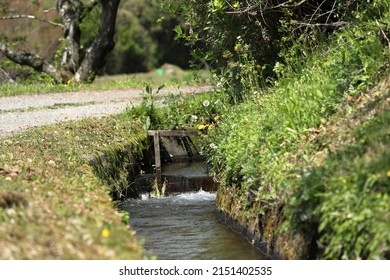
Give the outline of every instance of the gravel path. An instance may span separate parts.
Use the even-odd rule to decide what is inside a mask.
[[[121,113],[127,108],[132,105],[138,105],[142,100],[140,96],[142,89],[129,89],[125,90],[95,91],[89,91],[66,93],[60,93],[33,95],[24,96],[0,97],[0,136],[4,136],[22,132],[28,128],[61,122],[74,120],[78,120],[89,117],[97,117]],[[180,92],[185,93],[198,93],[210,90],[211,86],[196,86],[192,87],[184,87],[180,88]],[[160,91],[159,96],[163,96],[169,93],[178,94],[179,90],[175,88],[165,88]]]

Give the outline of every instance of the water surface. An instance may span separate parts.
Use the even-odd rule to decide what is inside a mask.
[[[158,259],[167,260],[185,259],[186,260],[203,260],[208,259],[212,260],[231,259],[268,259],[268,256],[263,254],[249,243],[237,233],[232,231],[229,227],[218,220],[217,210],[214,202],[215,198],[215,194],[202,191],[194,193],[188,193],[157,199],[150,199],[145,197],[141,200],[130,200],[121,207],[130,212],[130,222],[132,227],[137,233],[138,240],[141,240],[148,256],[154,256]]]

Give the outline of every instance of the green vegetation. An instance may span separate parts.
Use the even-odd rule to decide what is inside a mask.
[[[107,56],[104,65],[97,74],[106,75],[126,74],[151,71],[167,63],[173,64],[185,69],[189,69],[190,48],[184,44],[174,40],[175,34],[173,27],[181,23],[177,15],[172,15],[161,7],[160,1],[154,0],[121,0],[117,15],[116,28],[115,48]],[[64,61],[63,56],[67,45],[71,43],[63,35],[64,30],[57,24],[61,22],[59,15],[56,11],[56,1],[43,0],[39,1],[24,1],[16,0],[0,4],[0,16],[5,17],[0,19],[0,42],[38,55],[58,69]],[[80,40],[80,47],[79,54],[80,58],[85,57],[86,50],[94,39],[99,27],[100,15],[99,5],[89,6],[91,1],[76,1],[80,4],[85,5],[81,23],[77,24],[80,28]],[[26,66],[21,66],[7,59],[1,53],[0,58],[0,67],[6,71],[17,82],[29,81],[38,83],[53,82],[55,78],[46,74],[38,73],[43,69],[36,68],[35,70]],[[8,19],[19,14],[30,15],[56,23],[56,25],[38,20],[26,19]],[[62,77],[62,83],[66,83],[71,77]],[[90,80],[81,79],[86,83]]]
[[[281,44],[278,58],[273,60],[273,74],[265,79],[269,66],[260,66],[258,56],[261,51],[241,36],[225,36],[230,26],[223,23],[233,20],[214,8],[219,2],[221,10],[227,8],[221,1],[213,1],[214,10],[207,4],[190,3],[214,19],[203,24],[199,21],[193,23],[192,33],[185,34],[182,29],[176,29],[179,35],[191,41],[201,38],[211,44],[212,60],[216,61],[218,53],[214,48],[227,47],[219,52],[227,64],[214,72],[218,84],[214,94],[199,96],[197,100],[171,100],[166,108],[160,110],[153,107],[153,92],[149,90],[142,106],[130,113],[149,128],[198,128],[209,131],[201,140],[203,153],[213,168],[214,176],[221,184],[217,199],[218,206],[232,217],[242,222],[267,241],[268,246],[286,258],[371,259],[389,259],[389,170],[389,94],[388,90],[389,38],[389,4],[372,0],[369,8],[361,3],[340,5],[336,13],[343,13],[343,19],[357,19],[353,25],[346,24],[336,32],[310,29],[309,41],[305,32],[296,37],[279,37],[287,45]],[[209,34],[207,26],[215,24],[215,15],[223,22]],[[229,48],[216,39],[218,35],[234,44]],[[295,27],[293,22],[286,30]]]
[[[319,235],[319,243],[324,258],[339,259],[388,259],[390,246],[389,224],[390,196],[390,161],[389,146],[390,140],[389,88],[390,80],[387,72],[387,78],[362,98],[359,105],[359,109],[355,112],[347,114],[347,121],[342,115],[335,118],[336,122],[332,122],[323,127],[331,131],[321,133],[313,140],[313,144],[298,154],[300,162],[304,163],[300,175],[287,179],[288,185],[297,187],[291,189],[288,212],[290,219],[288,223],[293,230],[309,231],[315,225]],[[302,221],[302,216],[310,217],[307,221]]]
[[[221,183],[217,201],[220,208],[265,238],[269,246],[286,258],[381,259],[389,257],[389,181],[388,172],[390,168],[387,151],[389,147],[388,93],[389,33],[389,2],[369,1],[370,8],[357,0],[352,7],[339,7],[347,19],[353,16],[354,24],[348,25],[331,34],[309,32],[287,40],[288,49],[282,45],[278,60],[273,67],[274,74],[265,79],[259,79],[259,73],[267,69],[259,65],[257,56],[261,50],[253,46],[251,41],[239,36],[223,36],[227,32],[221,24],[208,35],[207,26],[214,24],[214,15],[223,21],[232,19],[217,11],[229,9],[222,1],[213,1],[213,6],[204,5],[205,11],[212,20],[203,25],[197,20],[197,30],[207,30],[197,35],[216,47],[223,45],[213,37],[218,36],[235,43],[221,55],[227,60],[225,71],[217,71],[219,92],[226,99],[216,105],[216,113],[221,116],[216,127],[203,138],[203,152],[213,166],[214,174]],[[325,139],[334,134],[328,134],[329,120],[334,118],[336,123],[351,119],[351,128],[335,127],[348,141],[343,138],[334,142],[331,150],[328,142],[317,138],[317,133]],[[375,100],[366,104],[368,108],[374,105],[376,113],[356,124],[350,111],[363,112],[367,107],[357,109],[361,100],[370,99],[377,95]],[[375,89],[367,91],[381,79],[385,89]]]
[[[306,45],[316,41],[349,22],[357,22],[366,20],[361,17],[367,8],[373,13],[381,13],[382,8],[387,9],[381,2],[376,0],[362,1],[358,0],[350,1],[293,1],[271,0],[220,0],[198,1],[176,0],[163,0],[163,5],[175,14],[180,14],[184,25],[176,28],[179,38],[186,40],[190,46],[197,47],[194,51],[195,57],[212,65],[226,66],[228,61],[240,62],[240,55],[235,52],[238,41],[244,42],[256,62],[263,68],[267,75],[272,75],[273,66],[279,59],[279,52],[290,48],[297,39],[301,40]]]

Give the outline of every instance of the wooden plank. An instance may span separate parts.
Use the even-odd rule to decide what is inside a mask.
[[[197,131],[191,130],[160,130],[159,132],[158,130],[160,138],[161,137],[179,137],[194,136],[198,136],[201,134]],[[156,130],[150,130],[149,132],[148,130],[148,135],[152,136],[155,134]]]
[[[157,185],[159,189],[160,191],[162,187],[162,175],[161,156],[160,141],[160,137],[180,137],[197,136],[201,135],[198,131],[180,130],[149,130],[148,133],[149,136],[153,136],[154,146],[155,164]]]
[[[159,189],[160,190],[161,190],[162,182],[162,172],[161,161],[160,144],[160,140],[159,131],[154,131],[153,135],[154,143],[155,162],[156,174],[157,185]]]

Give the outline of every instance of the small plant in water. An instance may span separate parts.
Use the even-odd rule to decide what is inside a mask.
[[[153,191],[151,192],[150,193],[150,197],[153,198],[158,198],[165,197],[166,190],[168,183],[168,182],[165,178],[163,183],[161,189],[161,192],[160,190],[157,181],[157,177],[154,181]]]

